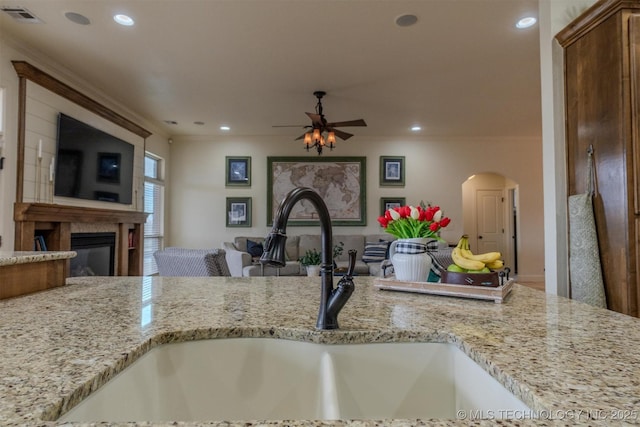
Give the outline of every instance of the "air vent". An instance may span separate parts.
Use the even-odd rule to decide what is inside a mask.
[[[5,12],[9,15],[15,20],[22,23],[42,23],[42,21],[27,9],[22,7],[16,7],[2,6],[0,9]]]

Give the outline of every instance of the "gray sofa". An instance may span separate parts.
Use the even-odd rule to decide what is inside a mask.
[[[172,276],[176,277],[199,276],[230,276],[230,272],[226,260],[226,252],[222,249],[193,249],[173,247],[170,247],[154,252],[154,258],[158,267],[159,276]]]
[[[264,243],[265,237],[254,237],[240,236],[235,238],[233,242],[223,242],[222,247],[227,254],[226,258],[232,276],[240,277],[265,276],[289,276],[306,275],[306,268],[300,264],[298,260],[306,251],[314,248],[319,251],[321,247],[321,236],[305,234],[297,236],[288,236],[286,246],[286,265],[278,269],[268,266],[263,266],[257,262],[257,256],[252,256],[248,251],[248,240],[260,244]],[[357,252],[355,274],[381,276],[381,264],[385,256],[380,257],[380,240],[389,242],[395,240],[394,236],[387,234],[359,235],[339,235],[333,234],[333,244],[344,243],[344,251],[336,260],[337,268],[347,268],[348,260],[348,251],[354,248]]]

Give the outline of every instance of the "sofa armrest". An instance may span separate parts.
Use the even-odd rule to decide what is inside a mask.
[[[222,247],[226,252],[226,260],[232,277],[243,277],[243,268],[252,264],[252,257],[249,253],[237,250],[234,244],[230,242],[223,242]]]

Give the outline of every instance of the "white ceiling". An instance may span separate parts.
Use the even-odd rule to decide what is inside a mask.
[[[538,0],[126,0],[0,0],[0,6],[24,6],[42,20],[43,24],[23,24],[0,12],[0,30],[6,35],[51,58],[131,110],[163,127],[171,135],[220,135],[219,125],[228,124],[233,135],[284,135],[294,138],[301,134],[303,125],[311,124],[305,113],[315,111],[315,89],[328,92],[323,101],[325,117],[331,122],[364,118],[368,128],[340,128],[359,137],[376,135],[409,136],[411,124],[422,125],[422,134],[443,137],[537,137],[541,135],[539,44],[538,27],[517,31],[515,21],[526,15],[537,16]],[[119,27],[111,17],[116,13],[126,13],[137,21],[134,27]],[[394,18],[407,13],[418,15],[417,25],[398,28]],[[65,12],[78,12],[91,20],[90,25],[79,25],[66,19]],[[301,125],[300,129],[271,127],[275,125]],[[166,125],[165,120],[176,120],[178,125]]]

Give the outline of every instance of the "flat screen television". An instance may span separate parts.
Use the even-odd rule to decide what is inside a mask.
[[[132,196],[134,161],[134,146],[129,143],[64,114],[60,113],[58,118],[57,139],[56,172],[55,176],[54,195],[59,196],[127,204],[132,204]]]

